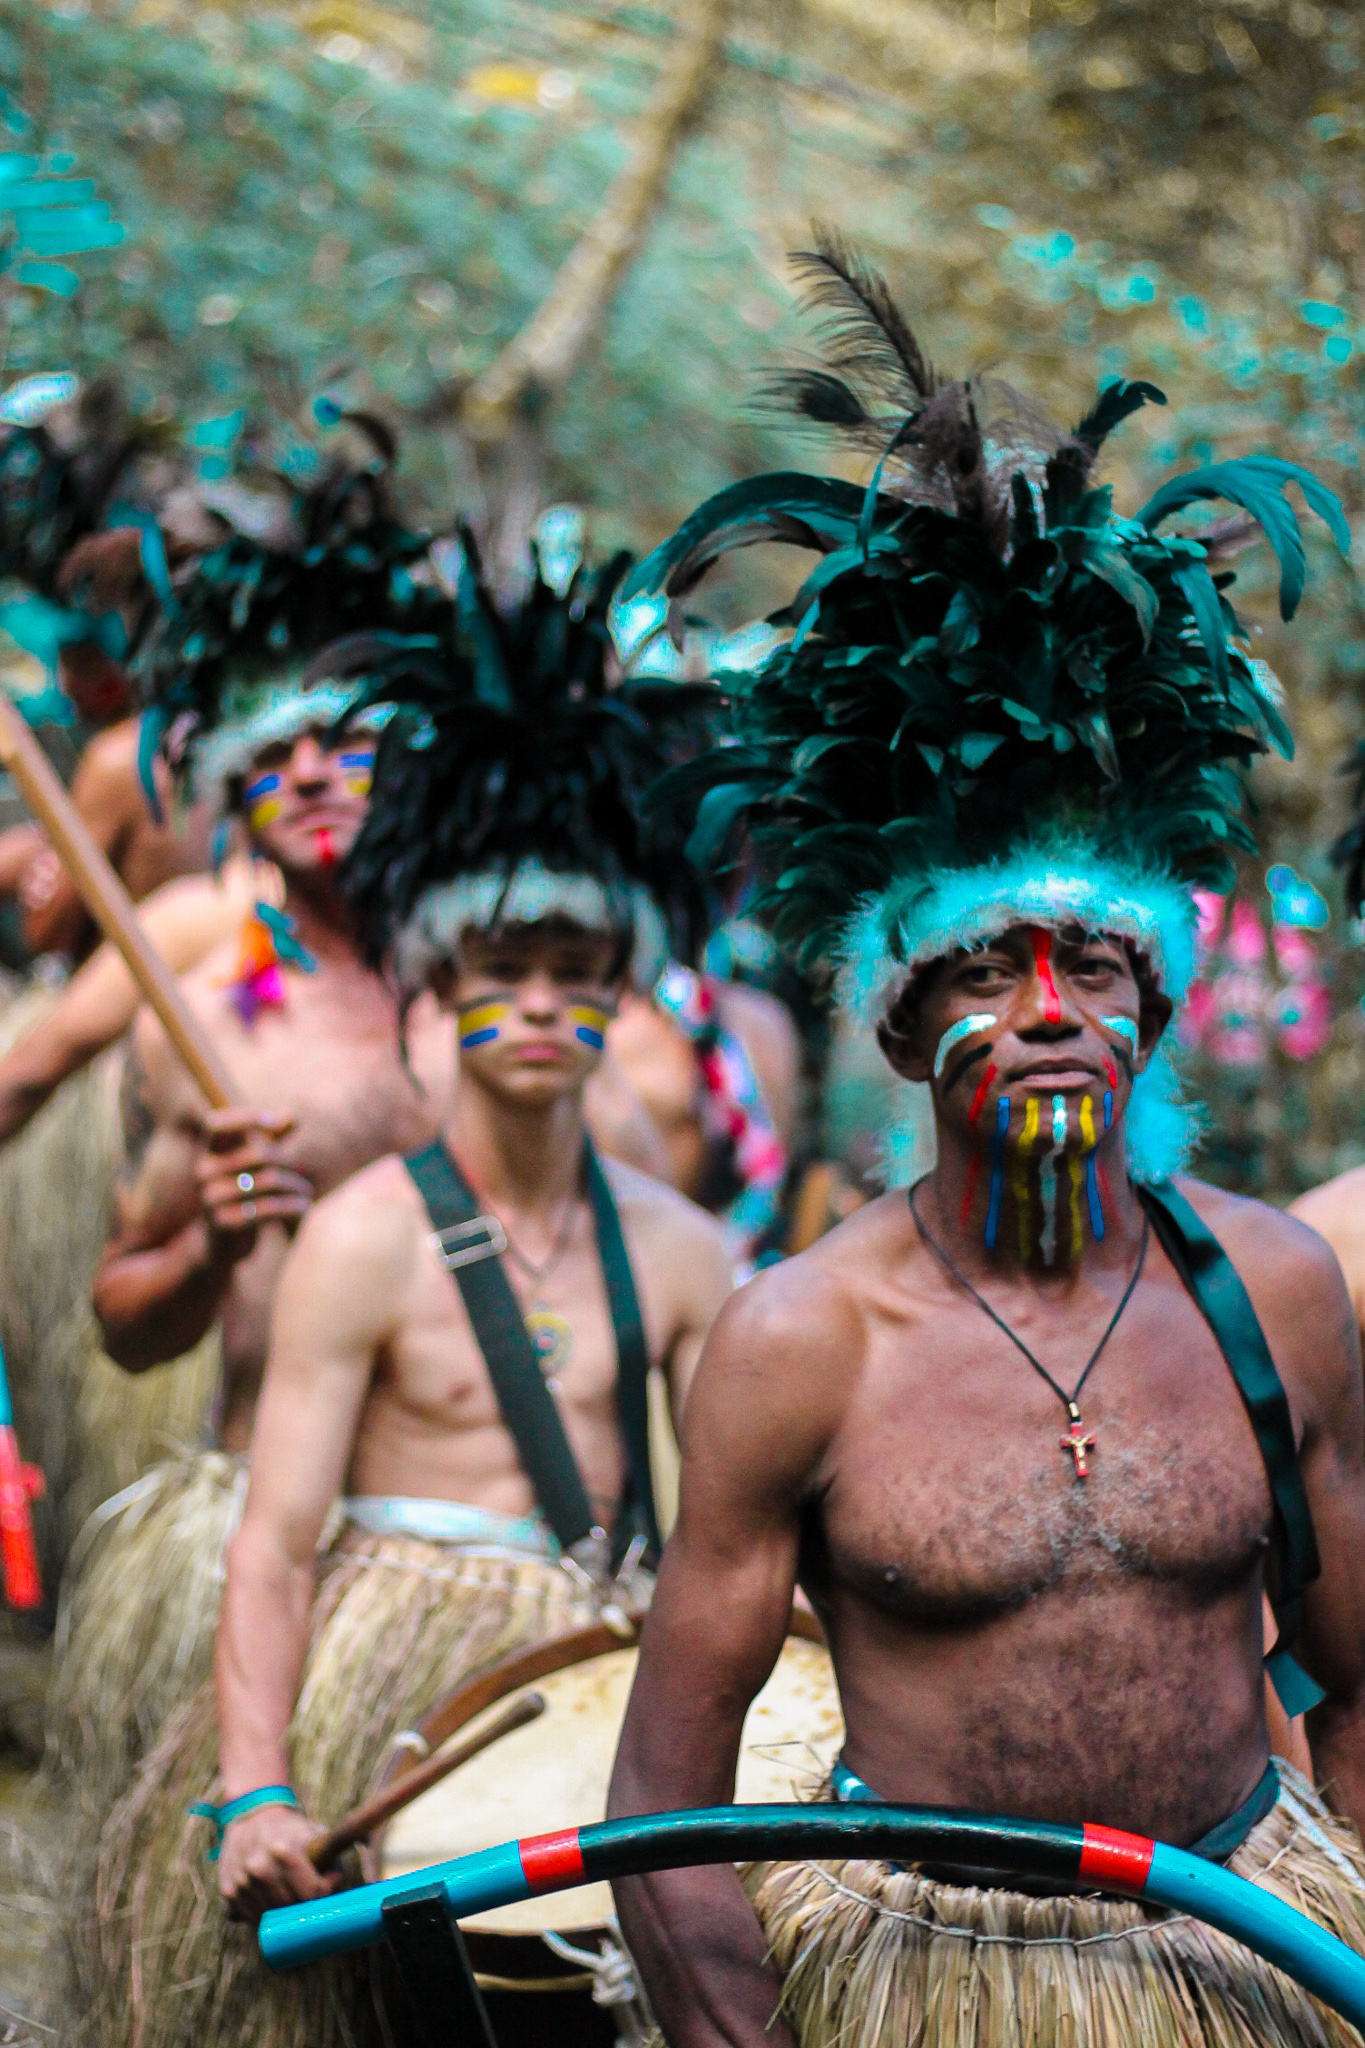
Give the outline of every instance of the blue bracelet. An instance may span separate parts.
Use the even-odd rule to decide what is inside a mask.
[[[211,1822],[215,1833],[207,1856],[210,1863],[218,1860],[226,1828],[236,1819],[258,1808],[270,1805],[280,1805],[297,1808],[298,1800],[292,1788],[286,1784],[262,1787],[218,1806],[205,1802],[195,1802],[188,1809],[190,1816],[205,1818]]]

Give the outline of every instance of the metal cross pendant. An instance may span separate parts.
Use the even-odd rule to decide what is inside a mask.
[[[1058,1440],[1062,1449],[1073,1456],[1075,1463],[1075,1477],[1083,1482],[1088,1476],[1087,1452],[1095,1447],[1096,1439],[1094,1433],[1085,1433],[1080,1415],[1073,1404],[1068,1404],[1071,1410],[1069,1433]]]

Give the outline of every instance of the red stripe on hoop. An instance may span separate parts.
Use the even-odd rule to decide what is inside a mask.
[[[1109,1888],[1138,1893],[1144,1889],[1151,1866],[1155,1845],[1153,1840],[1102,1826],[1087,1823],[1084,1827],[1079,1876]]]
[[[584,1868],[578,1829],[574,1828],[520,1840],[518,1850],[524,1874],[532,1893],[551,1888],[569,1881],[576,1882],[583,1878]]]

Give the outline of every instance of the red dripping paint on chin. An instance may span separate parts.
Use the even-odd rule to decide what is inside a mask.
[[[337,857],[335,845],[329,828],[320,828],[316,834],[316,842],[319,861],[325,867],[330,867],[335,864]]]
[[[1052,934],[1043,927],[1029,927],[1029,934],[1034,951],[1037,975],[1043,990],[1045,1022],[1052,1024],[1061,1022],[1061,1002],[1054,980],[1050,961]]]

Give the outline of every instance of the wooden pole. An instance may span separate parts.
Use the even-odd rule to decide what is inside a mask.
[[[174,977],[144,933],[126,889],[88,829],[27,723],[5,693],[0,689],[0,764],[9,772],[50,841],[93,918],[123,958],[143,997],[155,1012],[171,1042],[213,1110],[234,1106],[240,1098],[217,1052],[186,1003]]]
[[[483,1729],[462,1742],[440,1748],[435,1755],[407,1771],[312,1843],[307,1852],[312,1865],[321,1872],[330,1869],[344,1850],[365,1839],[418,1796],[505,1735],[537,1719],[547,1709],[543,1694],[532,1692],[516,1700]]]
[[[476,441],[500,441],[509,434],[518,409],[533,389],[556,390],[568,380],[634,258],[665,195],[669,177],[686,136],[704,114],[712,88],[723,67],[725,35],[735,0],[682,0],[677,29],[658,78],[637,123],[630,156],[608,188],[600,208],[562,264],[543,303],[470,388],[460,405],[459,420]]]

